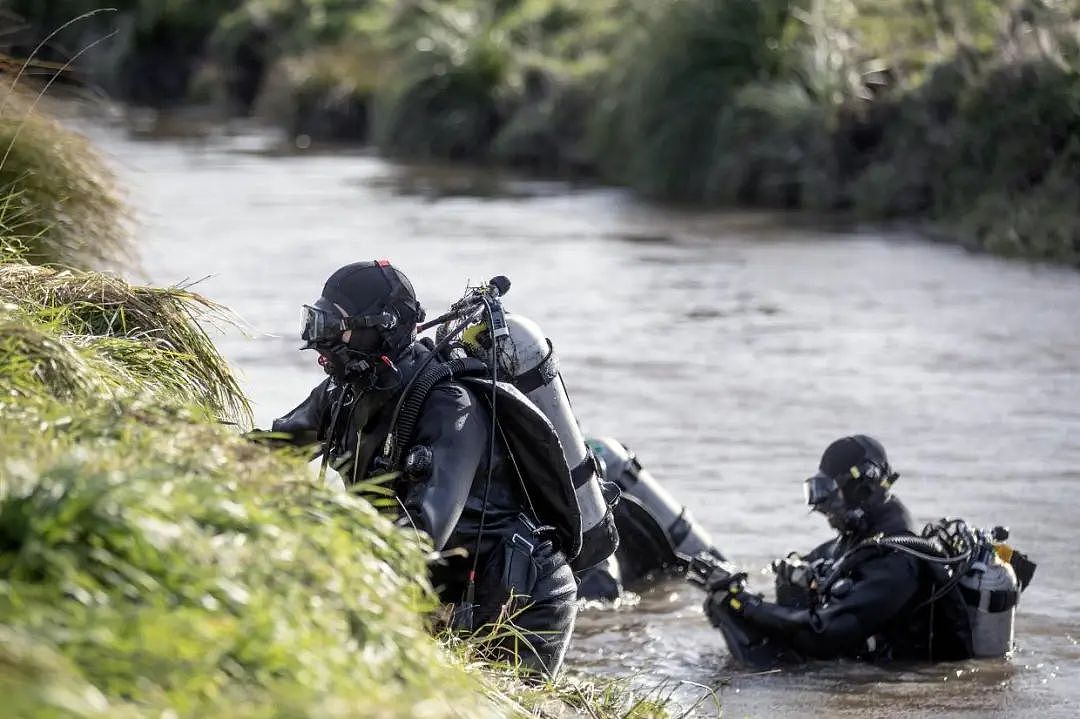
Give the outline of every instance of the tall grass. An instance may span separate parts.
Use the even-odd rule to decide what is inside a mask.
[[[74,350],[99,366],[99,372],[58,370],[58,381],[77,379],[92,388],[128,392],[134,387],[174,403],[196,403],[222,418],[249,421],[250,410],[237,381],[198,321],[229,321],[224,309],[200,296],[181,289],[163,289],[135,286],[113,277],[90,272],[44,268],[19,261],[0,263],[0,302],[7,306],[9,315],[29,319],[50,328],[57,337],[65,338],[64,346],[68,357]]]
[[[583,3],[572,0],[238,0],[210,6],[128,0],[116,25],[124,37],[169,39],[157,65],[187,68],[199,57],[202,97],[226,97],[233,108],[269,119],[296,137],[371,141],[390,156],[507,164],[562,175],[596,174],[652,197],[720,205],[855,210],[863,216],[930,219],[975,247],[1075,262],[1076,246],[1072,208],[1073,81],[1080,66],[1080,6],[1065,0],[613,0]],[[57,2],[23,11],[59,23]],[[193,37],[211,39],[175,51]],[[19,208],[4,217],[15,225]]]
[[[358,499],[318,487],[306,477],[302,463],[256,448],[222,429],[198,423],[194,417],[152,405],[85,411],[64,423],[58,415],[71,409],[44,405],[36,436],[26,436],[25,427],[3,422],[3,491],[0,500],[0,575],[6,587],[0,602],[0,624],[32,636],[35,646],[60,651],[110,704],[133,705],[146,717],[170,710],[186,716],[435,716],[496,714],[478,692],[478,680],[453,665],[427,635],[422,616],[432,603],[421,547]]]
[[[11,88],[11,77],[0,73],[0,235],[19,238],[23,246],[25,260],[37,263],[78,267],[117,268],[130,267],[135,261],[129,216],[124,199],[113,174],[100,155],[85,138],[69,130],[34,108],[35,95],[27,89]]]
[[[1080,7],[1070,3],[1017,0],[974,0],[968,3],[940,3],[917,0],[684,0],[655,3],[620,45],[593,115],[592,145],[607,177],[652,196],[683,201],[796,208],[855,209],[866,217],[919,217],[947,226],[963,243],[999,252],[1076,262],[1080,247],[1077,225],[1075,147],[1080,141],[1077,85],[1080,68]]]
[[[516,73],[513,49],[495,4],[477,1],[445,5],[434,3],[416,3],[394,18],[389,28],[391,52],[397,59],[392,69],[393,79],[382,88],[377,109],[376,142],[389,153],[407,156],[465,160],[482,158],[511,110]]]
[[[203,59],[208,39],[223,16],[239,4],[240,0],[215,0],[211,3],[182,0],[0,0],[0,10],[7,19],[11,29],[0,38],[0,47],[7,47],[15,57],[26,57],[40,40],[75,18],[107,8],[116,12],[97,13],[64,29],[41,49],[43,58],[64,62],[89,43],[111,34],[109,40],[89,53],[77,66],[76,79],[140,104],[166,107],[186,99],[191,80]]]
[[[787,34],[792,12],[790,0],[730,0],[726,2],[692,1],[660,4],[626,40],[610,75],[594,133],[603,167],[609,177],[622,179],[646,194],[673,199],[722,202],[785,204],[800,183],[799,173],[824,136],[818,110],[806,89],[794,81],[795,43]]]
[[[586,119],[592,101],[586,88],[603,72],[634,5],[633,0],[598,0],[592,3],[576,3],[569,0],[527,0],[493,3],[480,0],[462,0],[451,3],[414,2],[388,17],[385,37],[387,62],[376,105],[375,141],[386,152],[397,155],[471,161],[492,159],[545,171],[570,170],[593,165],[584,143]]]
[[[210,85],[209,94],[221,97],[241,113],[252,112],[294,133],[327,139],[367,140],[369,104],[377,80],[379,61],[370,14],[387,3],[383,0],[242,0],[235,9],[221,17],[210,40],[204,84]]]
[[[371,130],[371,104],[378,87],[382,59],[375,51],[346,44],[323,47],[275,60],[259,90],[254,109],[256,115],[283,128],[292,136],[307,135],[311,139],[338,141],[368,141]]]

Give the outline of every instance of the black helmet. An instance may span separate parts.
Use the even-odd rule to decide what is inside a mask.
[[[368,369],[379,361],[390,364],[399,357],[415,338],[417,323],[423,320],[424,312],[417,299],[411,283],[403,273],[385,260],[354,263],[343,267],[332,274],[325,284],[320,297],[314,304],[303,308],[301,336],[305,343],[304,348],[315,348],[328,360],[327,371],[344,373],[349,364],[359,364],[358,369]],[[343,340],[343,333],[350,332],[347,342]]]
[[[816,474],[805,481],[806,501],[812,508],[825,514],[835,528],[846,531],[856,528],[868,509],[885,500],[892,485],[900,475],[891,470],[885,449],[877,440],[865,435],[855,435],[841,438],[830,444],[823,454]]]

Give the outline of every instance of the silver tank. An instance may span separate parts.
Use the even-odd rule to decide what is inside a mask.
[[[585,569],[610,556],[615,550],[617,543],[613,516],[601,489],[599,476],[575,416],[562,378],[558,371],[557,354],[538,324],[522,315],[506,313],[506,333],[498,344],[496,359],[500,373],[513,378],[513,383],[551,422],[561,442],[566,461],[573,474],[575,491],[582,519],[583,550],[580,564],[575,566],[575,570]],[[472,347],[462,338],[467,350],[486,360],[486,351],[478,347]]]
[[[1003,561],[991,552],[987,560],[974,563],[969,571],[960,580],[960,585],[966,589],[968,615],[972,633],[973,653],[975,657],[1003,657],[1012,649],[1018,584],[1017,577],[1011,565]]]

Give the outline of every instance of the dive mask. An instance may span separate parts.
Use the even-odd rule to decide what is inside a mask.
[[[828,520],[830,526],[839,531],[846,532],[856,527],[863,513],[860,509],[852,509],[847,506],[841,489],[835,478],[830,477],[821,471],[804,481],[804,491],[807,503],[811,509],[824,515]]]
[[[321,297],[314,305],[303,305],[301,316],[301,338],[305,343],[300,349],[309,349],[343,342],[342,334],[347,331],[371,328],[392,329],[397,326],[397,316],[386,311],[368,315],[346,316],[331,303]]]
[[[818,473],[804,481],[804,495],[808,506],[815,510],[822,510],[840,496],[840,489],[835,479],[819,471]]]
[[[340,313],[332,312],[316,306],[304,305],[302,309],[300,335],[305,344],[301,349],[310,349],[320,345],[327,345],[333,342],[341,340],[343,319]]]

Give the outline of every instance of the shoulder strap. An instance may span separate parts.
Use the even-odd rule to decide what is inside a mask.
[[[415,435],[416,427],[423,405],[431,391],[437,384],[457,378],[488,374],[490,371],[487,364],[478,359],[466,357],[452,360],[446,363],[438,362],[427,367],[421,375],[411,382],[404,397],[400,400],[401,406],[396,420],[390,428],[382,449],[381,460],[386,470],[400,469],[404,450],[411,445]]]

